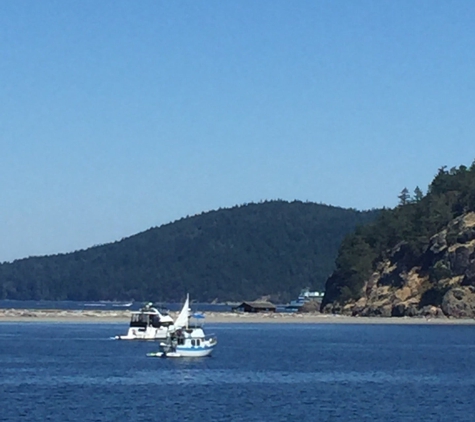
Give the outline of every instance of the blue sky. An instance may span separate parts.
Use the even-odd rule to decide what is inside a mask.
[[[396,206],[398,193],[405,187],[426,189],[440,166],[470,165],[475,158],[475,2],[468,0],[387,1],[343,0],[282,1],[278,0],[100,1],[0,1],[0,262],[36,255],[63,253],[111,242],[190,215],[251,202],[276,199],[311,201],[348,208],[365,209]]]

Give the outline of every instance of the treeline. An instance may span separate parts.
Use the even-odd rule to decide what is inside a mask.
[[[439,169],[437,174],[431,183],[425,196],[417,186],[412,197],[406,187],[399,196],[400,205],[393,209],[383,209],[375,221],[365,226],[358,227],[354,233],[348,235],[343,241],[336,260],[336,269],[326,283],[326,292],[322,307],[329,303],[338,302],[343,304],[351,300],[357,300],[362,294],[362,289],[377,264],[387,258],[391,250],[404,241],[404,246],[401,250],[399,260],[411,267],[420,264],[417,261],[428,244],[430,238],[445,226],[450,220],[467,212],[475,210],[475,161],[469,169],[465,166],[455,167],[449,170],[445,167]]]
[[[335,268],[334,263],[342,239],[358,225],[373,221],[378,211],[359,211],[312,203],[275,201],[250,204],[205,213],[151,229],[120,241],[66,254],[28,258],[0,265],[0,298],[24,300],[127,300],[180,301],[188,291],[192,298],[199,301],[214,301],[252,300],[264,295],[271,295],[273,300],[284,302],[296,296],[301,289],[307,287],[323,291],[325,281]]]

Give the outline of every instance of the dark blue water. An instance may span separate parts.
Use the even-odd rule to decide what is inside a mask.
[[[14,300],[0,300],[0,309],[27,309],[40,310],[44,309],[67,310],[78,310],[121,311],[121,310],[136,311],[143,307],[144,302],[134,302],[129,306],[124,306],[125,302],[113,302],[109,301],[95,302],[69,301],[40,301],[30,300],[26,301]],[[234,305],[224,304],[200,303],[192,303],[191,307],[193,311],[202,312],[228,312],[232,311]],[[160,310],[177,311],[181,310],[183,303],[170,303],[155,303],[154,305]],[[282,305],[276,305],[276,312],[291,312]]]
[[[26,301],[12,300],[0,300],[0,309],[33,309],[37,310],[46,309],[71,310],[113,310],[117,311],[121,310],[138,311],[144,304],[144,302],[133,302],[131,306],[122,306],[126,302],[107,302],[109,301],[95,302],[67,301],[38,301],[30,300]],[[232,310],[231,305],[221,304],[193,303],[192,307],[194,311],[223,312]],[[182,307],[184,303],[165,303],[157,304],[156,302],[155,306],[173,311],[179,311]]]
[[[124,330],[123,324],[0,323],[0,421],[7,421],[266,421],[473,421],[475,417],[475,327],[469,326],[249,324],[208,324],[207,331],[216,333],[220,342],[212,357],[197,359],[163,359],[146,357],[146,353],[156,349],[155,344],[113,341],[108,338]]]

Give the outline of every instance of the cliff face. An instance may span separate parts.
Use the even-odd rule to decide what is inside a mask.
[[[329,303],[321,310],[324,312],[358,316],[423,316],[469,318],[475,317],[475,213],[471,212],[452,220],[445,229],[433,236],[423,253],[415,258],[406,253],[407,245],[403,242],[396,246],[391,252],[388,259],[379,263],[376,270],[366,282],[360,300],[346,303]]]

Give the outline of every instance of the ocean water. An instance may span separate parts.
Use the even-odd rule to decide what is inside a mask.
[[[123,306],[128,302],[95,301],[97,302],[69,301],[40,301],[30,300],[26,301],[14,300],[0,300],[0,309],[31,309],[38,310],[45,309],[68,310],[81,310],[118,311],[122,310],[137,311],[143,306],[145,302],[134,302],[129,306]],[[192,307],[194,311],[223,312],[232,310],[231,305],[221,304],[193,303]],[[161,309],[166,309],[170,311],[179,311],[182,307],[184,303],[155,303],[154,305]]]
[[[109,338],[126,331],[124,324],[33,323],[0,323],[0,421],[82,421],[359,421],[473,421],[475,417],[475,326],[465,326],[302,324],[207,324],[206,332],[218,335],[218,345],[212,357],[195,359],[149,358],[146,353],[157,350],[156,343],[116,341]]]

